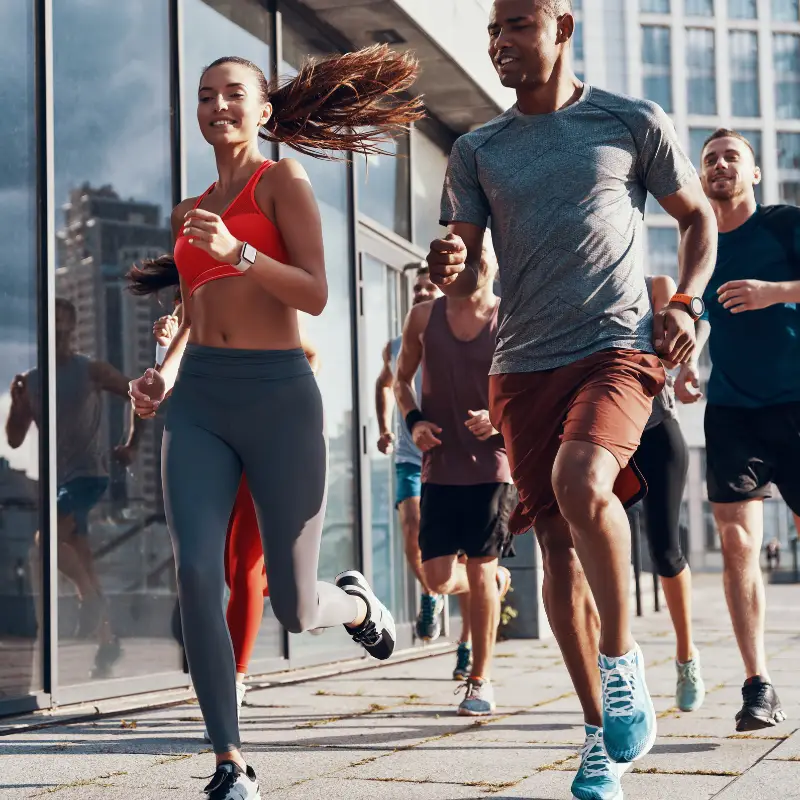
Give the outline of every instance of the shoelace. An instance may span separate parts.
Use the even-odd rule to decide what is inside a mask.
[[[698,671],[696,658],[694,660],[684,663],[679,663],[679,682],[684,683],[684,682],[695,683],[698,679]]]
[[[743,690],[744,702],[749,705],[767,706],[766,699],[769,688],[769,684],[761,683],[755,683],[744,686]]]
[[[237,781],[238,775],[235,770],[229,770],[219,767],[211,777],[210,781],[204,789],[204,793],[210,795],[216,792],[218,797],[224,796],[219,792],[223,789],[227,790]]]
[[[588,735],[585,743],[581,750],[581,770],[586,778],[604,777],[610,774],[608,759],[602,744],[602,732],[598,731]]]
[[[601,670],[603,699],[605,712],[613,717],[630,716],[635,710],[633,699],[634,693],[636,689],[637,671],[632,661],[625,661],[621,659],[617,659],[615,666],[609,669]]]
[[[462,690],[466,689],[466,693],[465,700],[476,698],[480,699],[480,691],[482,684],[476,681],[468,680],[465,683],[461,684],[454,690],[454,694],[458,694]]]
[[[374,646],[378,644],[381,638],[381,634],[378,632],[374,621],[370,620],[361,630],[351,636],[355,642],[369,646]]]
[[[422,623],[425,626],[433,625],[435,618],[436,603],[437,599],[436,596],[424,595],[422,599],[421,611]]]

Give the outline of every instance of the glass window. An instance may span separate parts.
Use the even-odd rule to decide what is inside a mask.
[[[679,239],[677,229],[672,227],[651,227],[647,227],[647,274],[654,275],[668,275],[677,280],[678,274],[678,249]]]
[[[714,0],[685,0],[685,14],[688,16],[695,16],[710,17],[714,16]]]
[[[779,192],[780,202],[800,206],[800,133],[794,133],[778,132],[777,137],[779,180]]]
[[[734,116],[745,117],[757,117],[760,113],[758,55],[758,36],[756,32],[744,31],[730,31],[729,40],[731,71],[731,95],[732,109]]]
[[[0,652],[0,699],[23,696],[42,688],[40,622],[41,578],[39,536],[40,525],[38,436],[36,421],[41,417],[40,399],[32,394],[29,377],[15,382],[15,376],[23,376],[37,365],[37,243],[36,148],[33,3],[14,3],[4,7],[0,37],[3,53],[3,79],[0,83],[0,96],[7,111],[0,121],[0,212],[10,236],[6,237],[0,271],[0,341],[4,342],[0,362],[0,404],[5,431],[0,438]]]
[[[689,131],[689,156],[696,169],[700,172],[701,166],[701,159],[702,151],[705,141],[714,133],[714,129],[710,128],[691,128]]]
[[[410,185],[409,140],[406,133],[391,141],[383,143],[382,149],[394,155],[381,155],[355,156],[355,162],[359,177],[358,188],[358,210],[367,215],[386,228],[406,238],[410,238]]]
[[[640,11],[646,13],[670,13],[670,0],[640,0]]]
[[[731,19],[757,19],[757,0],[728,0],[728,17]]]
[[[217,178],[217,174],[213,150],[204,139],[196,122],[197,104],[197,91],[203,68],[222,56],[238,56],[254,62],[268,75],[270,62],[270,15],[257,0],[184,0],[185,11],[182,15],[184,27],[183,62],[182,66],[184,89],[182,129],[186,168],[186,187],[189,196],[201,195]],[[270,154],[269,146],[262,143],[262,149],[266,156]]]
[[[183,657],[170,625],[176,605],[172,549],[165,522],[159,474],[161,420],[145,421],[133,461],[126,467],[113,450],[127,437],[131,421],[126,382],[153,364],[152,322],[159,310],[152,301],[134,300],[125,290],[124,273],[135,259],[172,249],[168,218],[171,202],[169,22],[166,5],[160,0],[145,0],[129,6],[53,0],[55,193],[58,254],[57,291],[63,301],[56,312],[59,533],[59,680],[64,684],[182,670]]]
[[[326,311],[318,317],[305,317],[303,323],[309,338],[319,353],[320,366],[318,378],[325,410],[329,450],[327,511],[323,530],[319,566],[320,580],[332,581],[338,573],[358,564],[355,482],[356,471],[354,437],[353,351],[351,280],[353,269],[351,257],[351,220],[348,213],[348,168],[345,162],[319,160],[282,147],[281,156],[295,158],[302,163],[309,175],[321,213],[329,294]],[[313,29],[307,28],[301,20],[286,12],[283,16],[284,63],[280,67],[281,74],[290,74],[298,69],[306,55],[322,55],[326,46]],[[352,645],[343,629],[328,632],[323,637],[291,636],[292,658],[303,652],[319,659],[324,653],[351,652]]]
[[[582,20],[576,20],[574,33],[573,36],[573,57],[576,62],[582,62],[584,59],[584,37],[583,24]]]
[[[772,17],[773,21],[797,22],[800,18],[800,0],[772,0]]]
[[[658,26],[642,26],[642,37],[643,87],[645,97],[657,103],[669,114],[672,110],[671,59],[671,49],[670,28]]]
[[[411,161],[413,201],[413,242],[426,250],[431,241],[444,233],[444,229],[439,225],[440,211],[440,202],[449,156],[429,137],[418,127],[414,127],[412,134],[412,157]]]
[[[795,119],[800,118],[800,36],[789,34],[773,34],[773,40],[776,114],[779,119]]]
[[[716,113],[715,45],[714,30],[694,28],[689,28],[686,32],[686,58],[687,74],[688,110],[690,114],[701,114],[710,115]]]

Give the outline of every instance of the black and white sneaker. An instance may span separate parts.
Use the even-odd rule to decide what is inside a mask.
[[[742,688],[743,702],[742,708],[736,715],[736,730],[740,732],[753,731],[775,726],[786,719],[779,698],[772,684],[762,681],[759,675],[747,680]]]
[[[379,660],[387,660],[392,654],[395,646],[396,636],[395,624],[391,613],[375,595],[363,574],[354,570],[341,573],[336,577],[335,584],[345,592],[362,597],[367,607],[367,615],[364,622],[356,629],[345,625],[345,629],[355,642],[361,644],[372,657]]]
[[[245,772],[236,762],[224,761],[219,763],[211,780],[204,790],[208,800],[261,800],[261,795],[255,773],[252,767],[248,765]]]

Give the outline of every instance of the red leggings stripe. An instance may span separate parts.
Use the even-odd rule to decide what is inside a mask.
[[[226,616],[234,651],[237,672],[246,673],[259,631],[263,615],[264,597],[269,596],[262,543],[253,501],[244,475],[243,475],[229,523],[225,551],[225,575],[230,594]]]

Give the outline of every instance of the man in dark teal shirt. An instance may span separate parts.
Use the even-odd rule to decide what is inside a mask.
[[[704,295],[705,313],[697,325],[697,346],[692,362],[681,367],[675,390],[684,404],[700,399],[697,358],[708,340],[712,364],[705,421],[708,494],[722,542],[726,596],[746,672],[742,709],[736,716],[736,730],[745,731],[774,726],[785,718],[778,698],[768,676],[764,643],[765,598],[759,560],[763,537],[763,500],[770,496],[770,485],[775,483],[800,524],[800,282],[800,209],[792,206],[758,206],[753,189],[761,178],[750,143],[737,132],[720,129],[703,145],[701,180],[717,217],[719,236],[716,269]]]

